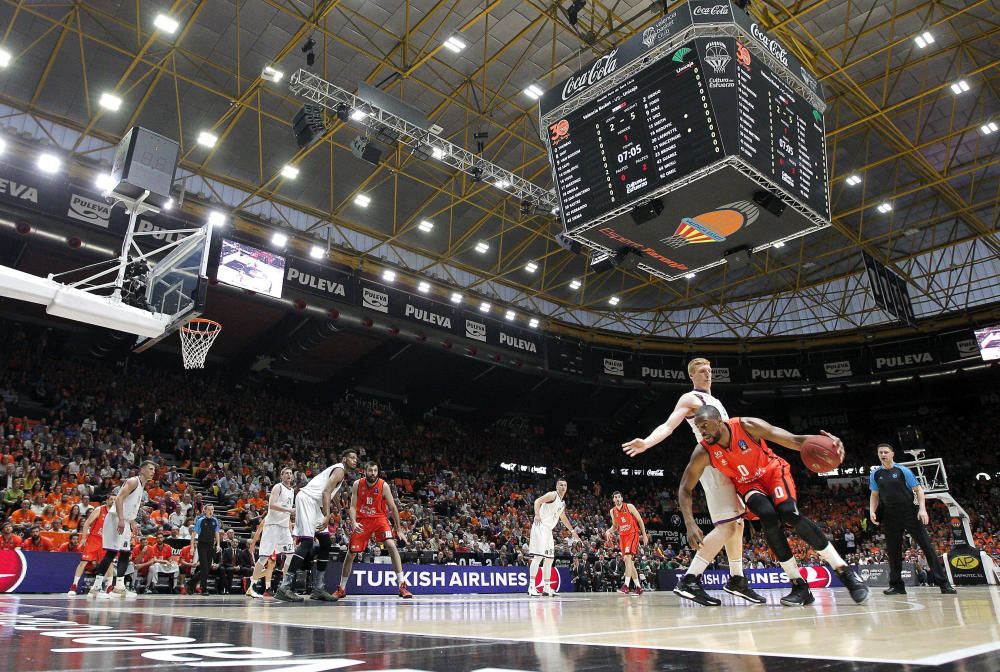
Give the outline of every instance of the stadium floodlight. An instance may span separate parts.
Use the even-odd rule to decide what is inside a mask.
[[[480,241],[476,244],[475,249],[478,253],[482,254],[486,253],[489,249],[489,244],[484,241]]]
[[[37,167],[42,173],[53,174],[59,171],[62,165],[62,160],[53,154],[47,153],[43,153],[38,156],[37,163]]]
[[[444,159],[447,154],[444,149],[437,147],[432,147],[432,158],[439,160]]]
[[[101,173],[95,179],[95,185],[102,194],[108,192],[117,185],[111,175]]]
[[[876,207],[879,213],[885,214],[893,210],[892,205],[888,202],[883,202]]]
[[[292,180],[296,179],[299,173],[300,172],[298,168],[290,164],[286,164],[281,170],[281,174],[283,178]]]
[[[313,245],[310,249],[309,253],[311,257],[315,259],[320,259],[324,257],[325,251],[323,248],[317,245]]]
[[[489,302],[483,301],[480,305],[480,311],[484,313],[489,313],[491,309],[491,305]]]
[[[395,271],[388,269],[384,269],[382,276],[383,280],[387,282],[394,282],[397,276]]]
[[[538,268],[537,262],[532,261],[525,265],[525,270],[530,273],[535,273]]]
[[[862,178],[857,174],[853,174],[848,176],[845,181],[847,185],[852,186],[856,186],[862,182]]]
[[[931,33],[926,31],[921,34],[915,37],[914,39],[918,47],[922,49],[935,42],[935,39]]]
[[[365,119],[368,115],[366,111],[359,109],[354,109],[350,114],[350,118],[355,121],[361,121]]]
[[[536,318],[531,318],[529,322],[529,327],[533,328],[537,328],[539,325],[539,320]]]
[[[162,209],[162,210],[167,211],[171,210],[173,208],[174,202],[173,198],[172,197],[167,199],[167,201],[163,204]]]
[[[696,274],[692,272],[685,275],[685,278],[688,279],[694,279],[696,276]]]
[[[575,290],[579,289],[582,285],[582,284],[579,280],[575,279],[574,279],[570,282],[569,286],[571,290]]]
[[[540,87],[535,84],[533,84],[524,89],[524,94],[535,100],[537,100],[545,93]]]
[[[779,248],[778,249],[785,247],[785,243],[782,241],[778,241],[773,244],[774,249],[775,248]]]
[[[443,46],[455,53],[459,53],[465,49],[467,45],[463,40],[455,36],[451,36],[444,41]]]
[[[288,241],[287,235],[281,232],[274,232],[271,239],[272,244],[280,248],[284,248]]]
[[[274,83],[280,82],[284,75],[284,72],[269,65],[263,68],[261,75],[261,79]]]
[[[457,292],[453,292],[450,298],[451,302],[457,304],[461,304],[463,299],[463,295]]]
[[[981,132],[985,135],[990,135],[998,130],[998,125],[994,122],[991,121],[981,126]]]
[[[427,281],[421,281],[417,286],[418,291],[425,294],[429,293],[431,286]]]
[[[620,301],[620,300],[617,296],[613,296],[609,298],[609,304],[613,306],[617,306]]]
[[[510,186],[510,182],[503,179],[498,179],[494,184],[497,188],[502,190],[506,189]]]
[[[425,219],[420,222],[418,226],[419,230],[425,233],[429,233],[434,227],[433,222]]]
[[[505,314],[505,318],[509,321],[513,321],[516,317],[516,313],[512,310],[507,310]]]
[[[197,141],[198,144],[212,149],[218,140],[217,136],[207,131],[201,131],[198,136]]]
[[[226,225],[226,216],[222,212],[218,211],[210,211],[208,218],[208,223],[213,227],[220,227]]]
[[[962,79],[950,85],[953,92],[957,95],[970,90],[970,87],[966,80]]]
[[[367,195],[363,194],[359,194],[354,198],[354,203],[360,207],[365,208],[369,206],[371,202],[371,198]]]
[[[118,111],[122,104],[122,99],[114,94],[107,92],[101,94],[99,101],[99,106],[110,111]]]
[[[176,32],[179,27],[179,22],[166,14],[161,13],[156,16],[153,23],[157,29],[167,34],[172,34]]]
[[[0,68],[4,68],[8,67],[12,59],[12,54],[8,51],[0,48]]]

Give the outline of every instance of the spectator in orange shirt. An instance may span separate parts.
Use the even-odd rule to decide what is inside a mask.
[[[13,525],[8,521],[3,524],[2,528],[0,528],[0,550],[14,550],[21,547],[23,542],[21,537],[13,534]]]
[[[70,510],[68,515],[63,522],[64,527],[68,530],[74,531],[79,529],[80,524],[83,522],[79,507],[73,506]]]
[[[22,502],[22,507],[13,512],[8,520],[14,525],[20,527],[27,527],[34,523],[35,514],[31,507],[31,501],[25,498]]]
[[[49,540],[41,536],[41,528],[38,524],[31,527],[31,535],[25,540],[21,546],[22,550],[29,551],[52,552],[52,545]]]
[[[49,503],[44,509],[41,515],[42,522],[43,524],[48,523],[50,526],[54,520],[58,517],[54,506]]]
[[[82,550],[79,544],[79,533],[72,533],[69,538],[69,540],[61,545],[58,550],[60,552],[81,552]]]

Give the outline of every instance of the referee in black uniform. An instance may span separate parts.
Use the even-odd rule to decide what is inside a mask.
[[[199,564],[194,577],[187,586],[188,593],[194,595],[196,586],[200,583],[204,595],[208,594],[207,580],[212,569],[213,562],[217,552],[221,552],[221,537],[219,520],[214,517],[214,504],[206,504],[203,516],[199,517],[195,525],[195,534],[191,541],[192,548],[197,544],[198,559]]]
[[[909,468],[893,463],[894,451],[890,444],[881,443],[877,450],[881,466],[872,471],[870,477],[870,516],[872,522],[883,527],[890,570],[889,588],[883,592],[888,595],[902,595],[906,593],[904,584],[901,577],[903,532],[908,532],[924,552],[934,581],[939,586],[942,593],[953,594],[957,592],[949,583],[938,555],[925,526],[929,520],[925,505],[925,494]]]

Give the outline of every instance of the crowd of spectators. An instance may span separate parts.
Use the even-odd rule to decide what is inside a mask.
[[[570,564],[580,589],[603,590],[613,586],[621,574],[621,557],[605,541],[611,490],[619,489],[642,513],[653,538],[637,559],[640,573],[652,584],[659,568],[686,568],[691,551],[664,532],[676,527],[676,488],[688,451],[660,448],[644,456],[647,464],[662,467],[662,476],[623,476],[616,467],[629,465],[618,448],[624,436],[552,436],[512,422],[487,425],[433,414],[406,421],[390,403],[346,392],[333,398],[271,382],[227,378],[225,373],[189,375],[150,359],[131,357],[125,365],[64,355],[59,332],[0,322],[0,521],[0,547],[71,552],[81,547],[84,521],[145,458],[159,465],[138,520],[142,534],[133,553],[135,570],[146,582],[177,590],[200,558],[191,556],[192,529],[207,502],[214,502],[223,517],[224,545],[212,562],[222,590],[229,590],[236,577],[249,575],[252,560],[246,542],[267,510],[267,493],[283,466],[292,466],[299,486],[330,463],[343,448],[356,447],[362,459],[377,459],[397,490],[409,543],[403,550],[405,562],[525,564],[533,500],[551,488],[554,473],[534,474],[518,465],[554,466],[569,479],[568,514],[584,544],[574,548],[568,544],[569,530],[557,530],[557,554]],[[997,556],[1000,525],[1000,468],[994,451],[971,464],[960,436],[933,425],[927,427],[929,455],[946,457],[954,495],[970,512],[977,544]],[[853,562],[884,562],[883,537],[867,518],[867,485],[830,485],[801,474],[799,492],[802,507]],[[996,417],[985,403],[983,412],[958,423],[984,447],[997,440]],[[774,565],[761,534],[750,530],[745,559],[749,567]],[[933,532],[942,552],[950,545],[946,509],[930,505]],[[849,457],[873,464],[875,443],[882,439],[873,432]],[[331,523],[335,549],[347,550],[346,528],[337,516]],[[802,563],[819,562],[812,550],[802,543],[793,546]],[[368,558],[379,562],[380,551],[372,546]],[[991,479],[975,480],[981,470]]]

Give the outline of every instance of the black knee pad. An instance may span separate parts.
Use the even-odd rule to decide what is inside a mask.
[[[118,553],[117,568],[118,576],[121,577],[126,574],[130,560],[131,550],[120,550]]]
[[[295,550],[295,554],[304,560],[308,560],[312,554],[314,546],[314,538],[301,538]]]
[[[316,538],[318,542],[317,559],[325,561],[329,558],[332,547],[331,535],[325,534],[323,535],[318,535]]]
[[[794,527],[797,526],[801,519],[801,515],[794,500],[789,499],[777,505],[777,511],[782,522]]]

